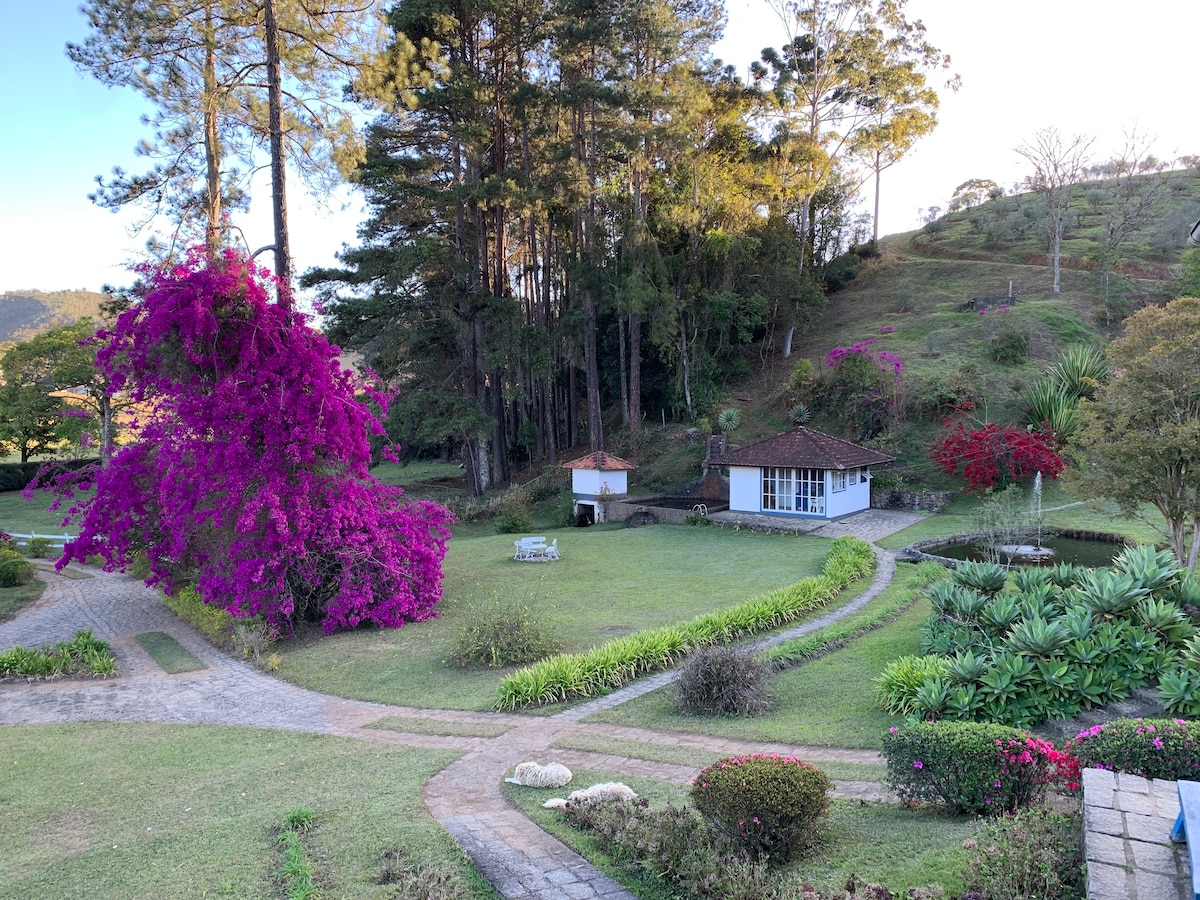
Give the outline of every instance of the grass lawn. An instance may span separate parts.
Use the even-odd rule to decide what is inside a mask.
[[[753,718],[713,718],[677,713],[670,699],[670,687],[655,691],[617,707],[593,715],[586,721],[601,721],[652,728],[677,730],[747,740],[852,748],[880,748],[882,735],[895,719],[875,707],[873,678],[894,658],[915,652],[920,638],[919,627],[932,608],[923,598],[892,622],[851,641],[844,648],[777,675],[769,682],[769,689],[776,702],[772,712]],[[900,563],[893,585],[875,603],[885,603],[896,594],[911,594],[916,567]]]
[[[183,647],[171,636],[161,631],[139,633],[134,638],[167,674],[177,674],[205,669],[207,666]]]
[[[247,898],[283,896],[274,876],[278,863],[274,829],[289,811],[301,805],[316,813],[316,826],[304,837],[325,897],[394,898],[387,887],[377,885],[380,853],[400,847],[412,864],[441,864],[456,871],[473,886],[476,898],[495,898],[448,836],[431,820],[419,797],[423,782],[453,759],[452,754],[327,737],[252,729],[106,723],[0,728],[0,756],[6,769],[0,792],[0,898],[87,897],[97,900],[156,900],[167,897]]]
[[[40,597],[46,586],[44,582],[35,579],[30,584],[4,588],[0,588],[0,623],[14,616],[27,605]]]
[[[444,594],[437,619],[388,631],[366,630],[281,644],[283,678],[322,691],[359,699],[422,707],[483,710],[491,707],[503,670],[459,670],[445,664],[460,626],[480,603],[494,596],[523,600],[538,609],[566,651],[582,651],[631,631],[678,623],[819,573],[831,542],[825,539],[662,525],[633,529],[562,529],[539,532],[558,539],[561,562],[525,563],[512,560],[514,535],[489,535],[451,540],[445,564]]]
[[[928,809],[910,812],[893,805],[832,801],[823,845],[807,857],[792,862],[780,872],[781,883],[808,883],[825,890],[843,887],[850,875],[889,886],[898,895],[909,887],[940,883],[948,896],[956,896],[965,889],[966,854],[961,843],[975,832],[972,818],[953,818]],[[560,811],[543,809],[540,804],[550,797],[565,796],[570,790],[605,781],[623,781],[656,806],[669,801],[679,806],[687,801],[688,787],[597,771],[578,771],[568,788],[538,789],[505,784],[505,791],[512,801],[544,829],[559,837],[623,883],[642,900],[665,900],[673,896],[657,878],[635,872],[619,872],[601,850],[593,836],[566,826]]]
[[[34,495],[33,500],[25,501],[20,491],[0,492],[0,531],[12,533],[36,533],[50,535],[73,534],[77,533],[77,527],[62,527],[63,512],[50,513],[46,510],[53,499],[51,495],[40,492]]]

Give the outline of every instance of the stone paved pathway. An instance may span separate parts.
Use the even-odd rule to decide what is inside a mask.
[[[427,782],[423,794],[427,808],[502,895],[510,900],[634,898],[629,892],[537,826],[508,803],[500,787],[503,778],[521,760],[560,761],[570,767],[599,769],[687,784],[696,768],[552,746],[568,733],[707,750],[723,755],[746,752],[782,752],[814,761],[883,762],[875,752],[744,742],[703,736],[582,722],[586,717],[674,681],[676,672],[659,673],[607,696],[546,718],[502,714],[405,708],[333,697],[283,682],[217,650],[165,608],[157,594],[130,577],[92,571],[92,577],[72,578],[43,571],[48,587],[40,601],[0,627],[0,649],[17,645],[38,646],[69,638],[83,627],[110,643],[121,664],[121,678],[107,680],[0,684],[0,726],[95,721],[190,723],[278,728],[463,752],[461,757]],[[365,727],[385,716],[510,725],[509,731],[496,738],[431,736]],[[209,667],[202,671],[167,676],[133,638],[145,631],[165,631]],[[754,643],[757,648],[809,633],[862,608],[889,584],[896,568],[892,554],[877,549],[878,571],[870,588],[849,604],[794,629]],[[836,782],[834,795],[869,800],[890,800],[878,783]],[[877,530],[900,527],[896,518],[878,519],[873,510],[868,521]]]

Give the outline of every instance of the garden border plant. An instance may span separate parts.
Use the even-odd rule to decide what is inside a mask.
[[[37,649],[18,646],[0,652],[0,678],[47,678],[69,676],[107,677],[117,675],[117,664],[106,642],[94,637],[89,629],[77,631],[72,639]]]
[[[628,683],[643,674],[672,667],[683,655],[701,647],[730,642],[746,636],[778,627],[831,602],[845,586],[871,572],[876,561],[871,545],[857,538],[843,537],[834,541],[822,569],[822,574],[752,599],[737,606],[705,614],[683,624],[636,632],[579,654],[560,654],[540,661],[502,679],[494,705],[495,709],[512,709],[593,697]]]

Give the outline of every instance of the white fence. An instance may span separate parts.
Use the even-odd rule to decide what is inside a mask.
[[[34,533],[31,534],[9,533],[14,542],[21,546],[25,546],[29,540],[36,538],[44,538],[50,541],[51,546],[62,548],[66,542],[75,539],[78,535],[66,534],[51,535]]]

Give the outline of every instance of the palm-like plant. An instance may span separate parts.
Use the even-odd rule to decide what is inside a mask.
[[[1067,393],[1065,388],[1057,382],[1047,379],[1043,379],[1035,382],[1024,391],[1023,399],[1027,407],[1027,422],[1039,431],[1049,431],[1061,441],[1066,442],[1078,431],[1079,426],[1076,413],[1078,400]]]
[[[812,413],[808,405],[804,403],[797,403],[790,408],[789,413],[789,418],[793,426],[801,426],[806,425],[811,421]]]
[[[1069,347],[1061,354],[1059,360],[1048,369],[1046,377],[1061,386],[1068,395],[1076,399],[1091,398],[1099,387],[1111,376],[1111,367],[1101,350],[1093,346],[1082,344],[1077,344]]]
[[[736,430],[740,425],[741,418],[739,409],[733,407],[729,407],[719,412],[717,416],[717,426],[723,434],[728,434]]]

